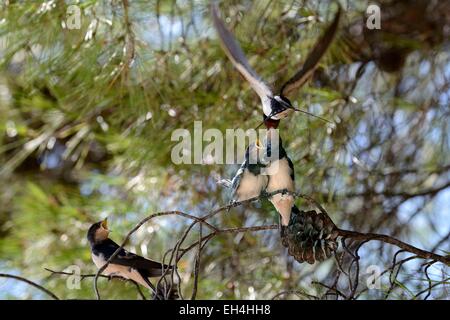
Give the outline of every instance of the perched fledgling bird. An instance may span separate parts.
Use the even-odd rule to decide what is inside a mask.
[[[295,205],[295,199],[292,195],[280,193],[269,198],[281,217],[280,226],[280,234],[283,246],[287,247],[289,255],[293,256],[299,263],[306,262],[312,264],[317,261],[322,261],[328,258],[336,251],[338,246],[337,239],[338,235],[337,228],[331,220],[325,213],[312,211],[300,211]],[[265,171],[269,179],[265,192],[269,193],[279,190],[295,191],[295,186],[294,167],[283,146],[282,141],[275,129],[270,128],[267,133],[267,158],[270,162]]]
[[[282,144],[282,140],[279,136],[278,131],[273,128],[269,128],[267,132],[266,141],[266,145],[267,159],[269,163],[265,169],[265,173],[268,177],[268,183],[265,192],[270,193],[279,190],[286,190],[290,192],[295,192],[295,184],[294,167],[292,162]],[[281,218],[281,235],[283,236],[285,229],[289,223],[291,211],[294,204],[294,197],[289,194],[278,193],[278,194],[271,196],[269,199],[272,203],[279,214]]]
[[[163,270],[171,269],[171,266],[161,264],[163,263],[150,260],[130,252],[122,248],[116,256],[111,261],[103,272],[103,274],[111,276],[119,276],[126,279],[130,279],[143,286],[154,291],[157,294],[154,287],[148,278],[153,277],[158,277],[162,276]],[[101,268],[106,262],[120,246],[108,237],[110,232],[107,225],[107,219],[93,224],[89,229],[87,234],[87,238],[90,244],[92,260],[98,268]]]
[[[231,195],[232,201],[242,201],[259,196],[266,187],[268,182],[268,176],[263,174],[263,171],[266,165],[264,164],[265,148],[258,139],[253,143],[252,143],[247,147],[244,161],[232,180],[223,179],[219,181],[219,183],[232,189]]]
[[[224,51],[235,67],[248,82],[261,99],[263,112],[266,117],[275,122],[286,117],[294,111],[299,111],[314,116],[308,112],[297,109],[293,107],[290,101],[286,96],[302,86],[310,79],[320,60],[327,50],[335,36],[339,23],[341,12],[340,5],[333,21],[323,34],[307,57],[303,66],[295,75],[282,85],[279,94],[275,94],[272,90],[259,76],[250,66],[241,48],[231,33],[226,27],[224,23],[219,17],[217,6],[213,1],[211,5],[212,19],[220,39]],[[321,119],[328,122],[326,119]]]
[[[241,201],[256,197],[264,193],[268,193],[280,190],[295,191],[294,180],[294,169],[293,164],[282,145],[282,142],[277,130],[266,124],[268,128],[265,139],[262,143],[258,140],[247,148],[245,159],[241,166],[232,180],[220,180],[219,183],[232,189],[232,201]],[[281,229],[282,235],[289,222],[291,209],[294,203],[294,198],[292,195],[279,193],[269,198],[281,217]],[[265,117],[265,120],[270,120],[270,118]]]

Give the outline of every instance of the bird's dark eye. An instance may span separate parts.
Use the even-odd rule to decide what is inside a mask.
[[[290,102],[288,102],[283,100],[282,104],[288,107],[292,106],[291,105]]]
[[[280,96],[281,100],[289,106],[293,106],[292,105],[291,101],[287,98],[283,96]]]

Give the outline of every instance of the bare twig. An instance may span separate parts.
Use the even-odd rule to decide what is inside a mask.
[[[313,281],[312,284],[314,284],[322,286],[330,291],[334,291],[336,295],[341,297],[346,300],[349,298],[335,287],[331,287],[318,281]]]
[[[338,229],[339,235],[345,238],[350,238],[354,240],[370,241],[374,240],[383,242],[395,245],[400,248],[411,253],[413,253],[419,257],[424,259],[428,259],[438,261],[446,265],[450,265],[450,258],[446,257],[433,253],[429,251],[423,250],[416,247],[408,244],[397,239],[386,235],[371,233],[360,233],[360,232]]]
[[[0,273],[0,277],[9,278],[24,282],[38,289],[46,294],[55,300],[60,300],[54,293],[40,285],[30,280],[20,276],[2,273]]]
[[[431,285],[427,288],[417,293],[414,297],[415,300],[418,297],[422,294],[428,291],[429,292],[431,292],[432,289],[440,285],[448,283],[450,280],[449,276],[441,281],[436,282],[435,284]]]
[[[165,292],[170,292],[175,273],[180,281],[181,280],[177,267],[179,261],[189,251],[196,247],[198,248],[194,276],[194,282],[198,281],[198,271],[199,255],[208,241],[220,234],[258,231],[278,229],[278,224],[247,227],[225,228],[218,228],[206,221],[221,212],[227,211],[231,208],[247,204],[265,198],[269,198],[277,194],[289,194],[295,197],[299,197],[304,199],[311,204],[315,206],[328,217],[329,221],[332,223],[326,210],[316,201],[307,195],[285,190],[278,190],[273,192],[239,202],[234,202],[213,210],[206,214],[200,217],[195,216],[179,211],[175,211],[161,212],[153,214],[140,221],[126,236],[121,245],[107,261],[105,265],[99,269],[94,279],[94,288],[98,300],[100,297],[97,286],[97,279],[128,241],[132,234],[138,230],[141,226],[154,218],[169,215],[177,215],[188,219],[193,220],[173,249],[169,250],[166,254],[170,252],[169,264],[173,267],[164,271],[163,276],[158,280],[157,288],[161,283],[162,278],[165,282],[165,276],[171,269],[171,283],[169,283],[169,290]],[[353,260],[350,266],[350,270],[353,263],[356,263],[356,273],[355,284],[350,283],[351,293],[349,297],[337,292],[335,288],[330,288],[340,296],[353,299],[355,298],[358,285],[359,269],[359,257],[357,252],[362,245],[370,241],[375,240],[395,245],[408,252],[413,253],[418,257],[434,261],[438,261],[448,265],[450,264],[449,258],[424,250],[415,247],[390,236],[372,233],[362,233],[354,231],[343,230],[336,227],[336,230],[342,239],[350,239],[354,241],[361,241],[358,245],[354,255],[348,248],[347,251],[352,255]],[[205,226],[212,231],[204,236],[200,236],[198,240],[193,243],[186,248],[180,248],[192,229],[198,222],[201,227]],[[197,290],[195,284],[191,298],[195,298]],[[179,280],[178,286],[180,297],[182,297],[181,289]]]
[[[199,236],[198,246],[197,255],[195,260],[194,275],[194,284],[192,293],[191,298],[191,300],[195,300],[197,292],[199,275],[200,263],[201,254],[202,246],[201,240],[202,238],[202,225],[200,225]]]
[[[48,268],[44,268],[44,269],[52,274],[50,276],[56,275],[71,276],[77,275],[76,276],[80,277],[80,280],[83,280],[87,278],[93,278],[97,275],[95,274],[77,274],[73,272],[57,271]],[[140,287],[138,283],[131,279],[126,279],[122,277],[113,275],[103,275],[103,274],[99,277],[105,278],[109,280],[115,279],[119,279],[122,281],[126,281],[130,282],[134,284],[138,292],[138,293],[143,300],[146,300],[146,298]]]
[[[284,291],[280,292],[271,298],[271,300],[276,300],[276,299],[286,295],[295,295],[300,298],[305,297],[311,300],[311,299],[318,300],[319,298],[313,295],[308,294],[299,290],[287,290],[289,291]]]

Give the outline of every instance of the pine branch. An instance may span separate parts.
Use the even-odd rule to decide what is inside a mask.
[[[413,253],[419,257],[423,259],[428,259],[441,262],[442,264],[450,265],[450,257],[445,257],[434,253],[429,251],[423,250],[411,245],[401,241],[393,237],[385,235],[373,233],[360,233],[360,232],[338,229],[339,235],[345,238],[348,238],[359,241],[366,241],[364,242],[375,240],[394,245],[408,252]]]

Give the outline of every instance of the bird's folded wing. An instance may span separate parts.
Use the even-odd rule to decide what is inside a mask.
[[[154,271],[161,274],[162,269],[170,269],[171,267],[162,263],[150,260],[129,252],[120,253],[112,259],[111,263],[130,267],[136,269],[142,269],[150,271]]]
[[[286,96],[294,90],[304,85],[311,76],[318,65],[320,60],[325,53],[332,42],[336,33],[340,19],[341,11],[340,5],[333,21],[315,45],[313,49],[308,56],[300,71],[299,71],[291,78],[281,87],[280,94]]]
[[[231,188],[232,186],[232,180],[228,179],[219,179],[215,181],[217,182],[217,183],[222,186],[227,188]]]
[[[248,82],[260,97],[262,100],[268,96],[272,96],[272,90],[267,86],[250,66],[242,50],[230,32],[225,26],[222,20],[219,18],[217,6],[213,2],[211,5],[212,16],[214,25],[218,33],[224,51],[233,64]]]
[[[289,167],[291,170],[290,177],[291,177],[294,182],[295,180],[295,174],[294,169],[295,171],[294,166],[292,161],[287,155],[287,159]]]
[[[248,160],[246,159],[236,173],[231,182],[232,184],[232,198],[234,198],[236,192],[239,187],[242,177],[248,164]]]

